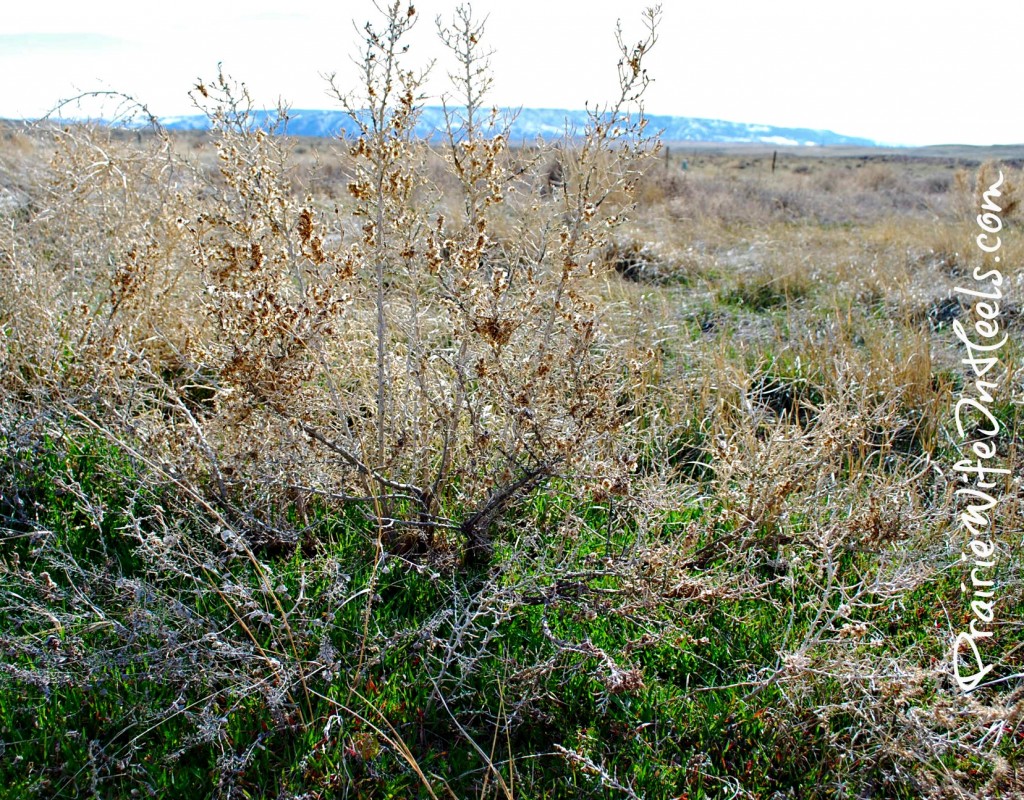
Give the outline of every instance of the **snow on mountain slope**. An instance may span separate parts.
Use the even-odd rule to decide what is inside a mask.
[[[682,141],[756,143],[772,145],[839,145],[876,146],[876,142],[865,138],[840,135],[831,131],[800,128],[790,128],[687,117],[649,115],[649,133],[659,132],[664,142]],[[511,136],[514,142],[531,141],[539,137],[550,139],[583,130],[587,121],[587,112],[558,109],[524,109],[504,110],[504,114],[515,115]],[[357,134],[357,126],[344,111],[291,109],[285,132],[297,136],[324,137],[337,135],[343,132],[349,135]],[[423,107],[421,111],[416,130],[417,135],[427,138],[437,138],[444,129],[444,110],[439,107]],[[209,128],[209,121],[202,114],[163,119],[162,123],[169,129],[190,130]],[[267,127],[274,119],[273,112],[256,112],[254,118],[256,124]]]

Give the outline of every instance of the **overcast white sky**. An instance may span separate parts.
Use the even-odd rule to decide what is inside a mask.
[[[1024,2],[978,4],[955,0],[862,0],[854,4],[823,0],[665,0],[659,41],[647,65],[655,81],[646,100],[648,112],[830,130],[899,144],[1024,143],[1024,61],[1019,50],[1024,23]],[[138,96],[158,115],[193,113],[187,94],[197,77],[212,78],[219,60],[232,76],[245,81],[258,101],[270,106],[282,95],[294,108],[333,108],[320,73],[338,72],[342,84],[354,82],[356,73],[350,57],[359,43],[351,21],[374,18],[372,0],[310,0],[295,6],[270,1],[166,0],[151,4],[114,0],[6,2],[0,17],[0,117],[35,117],[74,92],[110,88]],[[473,11],[489,17],[486,36],[494,50],[495,86],[490,100],[497,104],[580,109],[586,101],[609,100],[616,88],[614,26],[619,17],[629,39],[640,37],[642,0],[602,3],[595,0],[476,0]],[[434,20],[438,13],[449,17],[456,2],[417,0],[419,22],[410,39],[409,66],[438,59],[431,88],[439,93],[449,63],[436,40]]]

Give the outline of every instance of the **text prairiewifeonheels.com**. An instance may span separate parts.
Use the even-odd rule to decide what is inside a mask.
[[[997,203],[1004,180],[1001,170],[997,179],[983,193],[977,223],[981,230],[974,241],[982,254],[982,265],[973,270],[974,288],[955,287],[955,291],[972,303],[973,331],[969,332],[958,319],[952,328],[967,352],[961,362],[974,370],[974,386],[966,385],[954,411],[957,430],[964,445],[964,457],[953,466],[971,485],[956,489],[957,496],[963,499],[958,518],[967,539],[960,555],[966,571],[961,582],[961,591],[970,598],[970,619],[968,627],[957,635],[953,647],[952,662],[955,679],[963,692],[975,689],[993,669],[993,664],[983,656],[979,641],[993,636],[992,626],[995,619],[997,558],[1000,546],[995,530],[994,510],[1000,501],[994,491],[1012,470],[992,464],[997,458],[1000,423],[992,409],[1002,370],[999,355],[1009,338],[999,321],[1004,277],[998,266],[1001,260],[1002,207]],[[961,654],[966,644],[971,659],[969,675],[962,673]]]

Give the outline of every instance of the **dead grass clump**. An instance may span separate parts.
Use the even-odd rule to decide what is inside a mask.
[[[796,270],[779,274],[773,271],[763,269],[752,273],[741,275],[733,286],[722,290],[719,294],[719,301],[726,304],[737,305],[755,312],[761,312],[786,306],[806,298],[813,291],[814,285],[803,272]]]
[[[679,267],[673,267],[648,244],[631,240],[624,243],[618,242],[613,243],[606,248],[603,259],[618,274],[625,280],[636,283],[659,285],[670,283],[686,283],[687,277]]]
[[[918,322],[926,322],[932,330],[940,330],[948,327],[953,321],[961,316],[964,310],[958,298],[952,297],[935,300],[922,310],[918,311],[912,319]]]
[[[988,161],[979,168],[976,179],[972,206],[972,210],[980,208],[990,201],[1000,208],[999,214],[1003,222],[1019,218],[1021,207],[1021,171],[996,162]],[[996,191],[991,190],[995,185]]]
[[[901,186],[903,182],[892,167],[886,164],[870,164],[855,172],[853,180],[858,187],[874,193],[894,190]]]
[[[805,427],[814,420],[823,398],[820,389],[805,377],[799,376],[788,377],[774,374],[769,369],[753,381],[748,396],[751,405],[768,411],[779,420]]]

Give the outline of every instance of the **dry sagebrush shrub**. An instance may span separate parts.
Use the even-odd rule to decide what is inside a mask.
[[[44,128],[36,133],[37,145],[23,172],[31,181],[25,206],[5,218],[0,230],[0,250],[3,254],[0,291],[5,340],[3,380],[8,388],[30,396],[43,390],[78,393],[101,386],[115,395],[126,387],[124,370],[130,362],[146,359],[159,340],[175,339],[189,322],[178,310],[179,287],[188,280],[181,269],[183,236],[175,222],[185,211],[190,177],[171,161],[165,138],[151,137],[139,145],[100,127]]]
[[[203,216],[197,229],[201,269],[213,279],[212,300],[218,322],[214,341],[230,358],[203,363],[217,375],[218,407],[224,407],[229,387],[238,412],[264,427],[271,418],[301,431],[317,446],[302,457],[336,464],[335,485],[315,488],[373,498],[384,525],[414,527],[420,546],[432,543],[439,530],[459,529],[472,551],[485,540],[487,529],[509,505],[548,476],[572,473],[583,487],[622,491],[631,461],[610,436],[623,420],[617,397],[630,378],[628,354],[610,337],[594,305],[596,259],[629,199],[650,148],[643,138],[644,119],[626,114],[647,85],[641,59],[654,40],[652,14],[648,38],[633,50],[623,46],[620,98],[606,111],[593,111],[587,129],[562,145],[563,178],[557,195],[548,200],[523,191],[521,174],[528,169],[509,152],[509,128],[479,104],[488,82],[477,46],[481,30],[464,11],[442,35],[464,70],[456,81],[463,107],[449,112],[443,161],[460,201],[447,206],[426,177],[427,148],[413,136],[420,77],[401,66],[402,38],[416,17],[394,5],[383,32],[367,27],[362,96],[357,100],[337,92],[360,131],[349,144],[349,202],[329,221],[310,204],[300,208],[289,200],[278,176],[277,143],[241,123],[222,131],[219,146],[231,203]],[[346,215],[358,223],[358,234],[336,251],[324,252],[325,232],[344,234]]]
[[[462,109],[452,111],[447,140],[436,152],[413,136],[419,77],[399,67],[401,40],[416,15],[395,3],[382,33],[367,27],[363,97],[348,106],[361,134],[345,142],[346,195],[335,203],[295,195],[288,142],[257,127],[248,94],[223,76],[194,90],[212,120],[218,171],[179,152],[159,133],[134,142],[102,128],[42,129],[29,210],[0,211],[0,460],[0,514],[32,547],[32,570],[16,554],[0,563],[5,585],[24,584],[21,597],[3,592],[18,618],[2,636],[7,670],[20,687],[89,687],[115,666],[203,699],[138,712],[148,732],[180,717],[188,729],[169,764],[199,744],[214,743],[222,781],[233,781],[261,746],[263,736],[238,755],[227,744],[228,717],[253,703],[268,711],[275,732],[320,724],[311,692],[325,691],[340,669],[321,621],[365,595],[367,637],[376,584],[353,595],[330,553],[297,567],[297,586],[287,587],[256,546],[298,543],[300,532],[330,528],[309,520],[310,497],[338,511],[356,500],[378,526],[381,542],[394,547],[466,548],[470,561],[487,557],[491,526],[531,489],[552,476],[571,478],[578,493],[625,493],[632,460],[629,444],[613,436],[627,417],[637,368],[630,343],[617,340],[597,311],[598,263],[650,151],[641,117],[627,114],[648,82],[640,61],[654,41],[655,14],[646,40],[622,53],[620,98],[558,150],[526,155],[511,152],[508,127],[480,105],[475,41],[481,30],[465,13],[446,39],[467,71]],[[493,630],[470,615],[471,631],[452,625],[450,640],[482,643],[430,663],[439,685],[471,670],[490,644]],[[557,191],[542,197],[534,188],[554,158],[562,167]],[[496,619],[489,583],[470,603]],[[75,523],[59,520],[62,498],[74,498]],[[139,750],[133,741],[116,755],[129,764]],[[28,484],[56,462],[57,478]]]
[[[453,79],[461,106],[449,109],[447,130],[437,152],[413,135],[422,76],[404,67],[404,37],[416,19],[415,11],[393,3],[380,30],[366,26],[360,97],[334,90],[360,131],[346,140],[341,173],[349,176],[346,197],[334,203],[296,197],[288,142],[257,126],[248,94],[222,75],[192,94],[211,119],[220,175],[177,154],[166,139],[154,136],[149,150],[133,149],[101,131],[70,129],[55,133],[55,156],[48,168],[48,206],[27,223],[4,225],[10,305],[22,295],[16,319],[6,320],[10,373],[45,385],[71,369],[88,371],[110,425],[199,491],[254,523],[264,510],[296,500],[362,498],[395,546],[467,545],[472,557],[486,554],[489,528],[513,503],[550,476],[573,477],[580,492],[625,492],[634,459],[628,446],[614,436],[626,417],[637,354],[611,334],[596,305],[599,262],[631,201],[642,166],[652,152],[642,112],[634,113],[648,80],[641,61],[655,40],[656,11],[647,13],[648,35],[634,47],[621,44],[620,95],[608,108],[592,110],[587,127],[552,150],[515,154],[509,147],[510,122],[482,104],[490,80],[479,26],[464,8],[441,34],[460,68]],[[544,195],[534,190],[556,162],[560,179]]]

